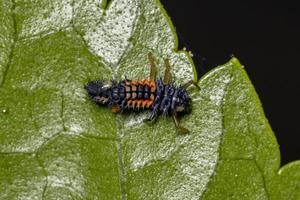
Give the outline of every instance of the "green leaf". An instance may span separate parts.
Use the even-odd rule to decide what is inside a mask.
[[[161,118],[153,125],[144,124],[142,120],[148,116],[148,112],[116,115],[105,108],[97,108],[87,97],[83,87],[87,81],[97,79],[140,79],[147,78],[149,74],[148,52],[153,52],[161,75],[163,70],[163,58],[169,58],[172,66],[172,78],[178,85],[192,79],[196,79],[192,60],[186,52],[177,51],[177,38],[172,24],[158,1],[154,0],[113,0],[109,4],[104,0],[39,0],[2,0],[0,4],[0,190],[0,199],[255,199],[300,199],[300,162],[295,162],[279,169],[280,163],[278,144],[262,110],[259,100],[243,68],[235,58],[205,75],[199,82],[201,91],[191,89],[192,103],[192,113],[183,117],[180,122],[192,132],[187,135],[180,135],[175,128],[171,118]]]

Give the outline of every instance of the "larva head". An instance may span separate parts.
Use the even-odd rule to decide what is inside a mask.
[[[85,87],[86,90],[89,95],[93,101],[99,105],[105,105],[109,103],[110,96],[111,92],[112,83],[111,82],[95,81],[90,81]]]

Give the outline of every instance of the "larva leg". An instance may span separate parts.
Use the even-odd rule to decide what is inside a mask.
[[[200,88],[197,83],[193,80],[191,80],[181,86],[185,89],[192,85],[193,85],[198,89],[200,90]]]
[[[143,121],[146,123],[152,123],[156,121],[158,114],[157,113],[158,111],[157,110],[153,110],[149,118],[144,119]]]
[[[164,74],[163,82],[165,85],[169,84],[171,76],[170,73],[170,64],[168,59],[165,59],[164,62],[165,69]]]
[[[179,133],[185,134],[189,133],[189,130],[181,126],[179,121],[175,112],[172,114],[172,115],[176,128],[181,132]]]
[[[156,77],[156,67],[153,55],[150,51],[148,54],[148,59],[150,63],[150,75],[149,79],[155,81]]]
[[[119,107],[120,107],[120,112],[123,112],[126,106],[127,102],[127,101],[125,98],[121,103]]]

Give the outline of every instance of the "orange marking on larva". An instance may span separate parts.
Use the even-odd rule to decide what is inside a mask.
[[[149,80],[149,83],[150,87],[156,87],[156,82],[151,80]]]
[[[132,107],[135,108],[137,103],[137,100],[132,100]]]
[[[138,100],[137,102],[137,106],[140,107],[142,105],[143,101],[144,100]]]
[[[131,85],[131,81],[129,81],[125,80],[125,85],[130,86]]]
[[[138,83],[136,84],[140,85],[144,85],[144,80],[140,80],[136,82]]]
[[[120,112],[120,107],[117,105],[113,105],[111,111],[112,109],[113,114],[114,113]]]
[[[151,90],[152,93],[155,93],[156,89],[155,87],[152,87]]]
[[[131,81],[131,85],[137,85],[138,83],[138,81]]]
[[[147,80],[143,80],[143,86],[147,86]]]
[[[151,93],[152,91],[154,93],[156,90],[156,82],[154,81],[150,81],[150,85],[149,83],[151,89]]]
[[[153,81],[149,80],[146,80],[145,85],[147,85],[150,89],[151,87],[151,82]]]
[[[128,100],[127,103],[128,107],[129,106],[132,104],[132,100]]]
[[[142,107],[144,108],[147,104],[148,100],[144,100],[143,102],[142,100]]]
[[[146,107],[149,108],[153,103],[153,101],[152,100],[148,100],[147,103]]]

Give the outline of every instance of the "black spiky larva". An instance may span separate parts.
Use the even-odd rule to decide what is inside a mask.
[[[190,104],[191,100],[186,89],[189,85],[193,84],[198,87],[193,80],[181,86],[177,87],[170,83],[170,67],[168,59],[165,59],[165,71],[164,78],[159,80],[155,80],[156,74],[156,69],[153,56],[149,52],[148,57],[151,65],[150,76],[149,80],[141,80],[137,81],[131,80],[125,80],[117,82],[113,80],[108,82],[102,80],[92,81],[88,83],[85,87],[89,95],[94,102],[99,105],[105,105],[111,108],[112,112],[121,112],[125,110],[137,110],[150,109],[151,113],[150,118],[146,121],[153,121],[157,116],[162,115],[166,116],[171,115],[177,128],[185,134],[189,131],[185,128],[180,126],[177,116],[178,113],[187,113],[190,109]]]

